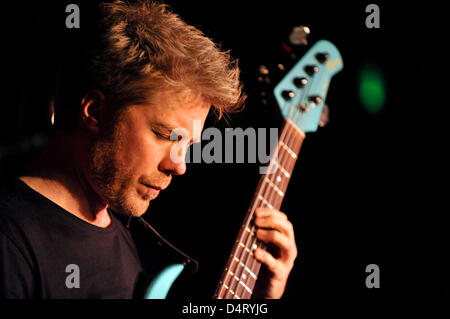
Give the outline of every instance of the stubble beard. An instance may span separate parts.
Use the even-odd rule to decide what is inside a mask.
[[[132,194],[133,176],[126,164],[117,159],[115,152],[116,145],[114,144],[114,137],[100,140],[94,143],[89,154],[88,162],[92,186],[97,193],[109,206],[114,212],[119,214],[138,217],[144,214],[148,208],[150,199],[145,199],[131,198],[137,194]],[[149,201],[140,205],[135,202],[138,201]]]

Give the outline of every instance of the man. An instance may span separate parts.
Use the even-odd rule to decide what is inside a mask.
[[[8,298],[136,298],[141,275],[145,272],[128,230],[120,224],[114,214],[138,217],[146,212],[151,201],[170,184],[173,175],[183,175],[186,170],[185,162],[174,160],[173,151],[175,146],[181,159],[189,144],[199,140],[201,136],[194,136],[194,124],[199,122],[203,125],[211,107],[220,115],[240,109],[244,99],[237,65],[209,39],[195,28],[186,24],[164,5],[146,1],[130,4],[119,2],[101,5],[99,22],[76,47],[71,59],[66,62],[55,98],[55,135],[44,151],[26,170],[24,174],[7,186],[0,198],[0,297]],[[255,255],[267,268],[268,278],[261,278],[258,284],[262,293],[258,297],[281,298],[297,253],[292,225],[282,212],[267,209],[257,211],[255,221],[258,239],[277,247],[276,255],[260,249],[255,250]],[[72,271],[79,275],[79,280],[67,280]]]

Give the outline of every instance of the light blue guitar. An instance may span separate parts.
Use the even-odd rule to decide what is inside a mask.
[[[284,120],[283,128],[279,138],[277,147],[271,158],[267,174],[262,175],[251,203],[239,232],[214,296],[215,299],[249,299],[252,295],[261,265],[253,256],[252,250],[257,247],[266,248],[264,244],[255,238],[255,227],[252,222],[255,209],[259,207],[266,207],[279,209],[286,190],[306,132],[314,132],[327,122],[327,109],[324,103],[331,78],[344,67],[342,58],[336,47],[330,41],[322,40],[315,43],[308,51],[291,69],[272,90],[261,95],[264,97],[263,103],[277,102]],[[184,269],[186,264],[172,264],[157,275],[148,288],[145,298],[150,299],[165,299],[172,285]],[[259,81],[268,85],[272,82],[269,69],[264,67],[260,71]],[[188,263],[196,262],[172,246],[176,250],[185,257]]]

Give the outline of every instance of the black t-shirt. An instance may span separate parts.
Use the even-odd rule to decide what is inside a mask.
[[[17,179],[7,184],[0,193],[0,298],[132,298],[137,296],[141,279],[143,275],[143,268],[130,233],[114,215],[110,213],[112,224],[106,228],[101,228],[83,221],[32,189],[20,180]]]

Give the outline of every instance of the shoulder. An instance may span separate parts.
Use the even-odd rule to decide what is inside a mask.
[[[21,181],[17,179],[9,179],[11,180],[3,181],[0,185],[0,219],[7,220],[12,218],[15,216],[14,211],[20,210],[24,203],[24,190],[20,184]]]
[[[25,183],[18,179],[12,179],[4,181],[0,184],[0,231],[7,235],[16,235],[23,232],[26,232],[27,228],[38,222],[38,219],[35,213],[37,206],[37,202],[38,200]]]

